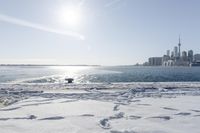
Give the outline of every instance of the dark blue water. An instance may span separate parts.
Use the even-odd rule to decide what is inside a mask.
[[[104,67],[98,67],[76,66],[0,66],[0,83],[60,83],[65,82],[65,78],[69,77],[74,78],[76,83],[88,83],[121,82],[175,82],[200,81],[200,67],[146,67],[126,66]]]
[[[115,82],[173,82],[200,81],[200,67],[142,67],[130,66],[124,67],[104,67],[99,69],[104,69],[116,71],[121,72],[121,73],[110,74],[96,75],[88,75],[88,76],[92,82],[98,82],[98,81],[102,82],[106,81]],[[97,78],[92,78],[95,77]]]

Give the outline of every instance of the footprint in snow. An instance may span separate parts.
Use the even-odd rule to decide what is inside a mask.
[[[115,116],[110,116],[109,118],[110,120],[115,119],[119,119],[124,117],[125,113],[124,112],[120,112],[114,115]]]
[[[23,119],[32,120],[38,118],[34,115],[31,115],[27,117],[16,117],[11,119],[14,119],[18,120]]]
[[[196,112],[200,112],[200,110],[193,110],[193,109],[190,111]]]
[[[0,118],[0,121],[6,121],[11,119],[18,120],[32,120],[38,118],[34,115],[31,115],[27,117],[21,117],[7,118]]]
[[[186,116],[191,115],[191,113],[187,112],[181,112],[174,115]]]
[[[169,116],[153,116],[155,117],[150,117],[147,119],[159,119],[167,121],[168,120],[173,119]]]
[[[60,103],[64,103],[73,102],[79,101],[75,99],[73,100],[68,100],[60,102]]]
[[[130,115],[128,118],[132,120],[136,120],[142,118],[141,116]]]
[[[138,105],[147,106],[151,106],[151,104],[136,104]]]
[[[140,102],[142,100],[131,100],[131,102]]]
[[[113,111],[118,111],[119,110],[119,106],[121,105],[115,105],[113,109]]]
[[[50,117],[39,119],[40,120],[60,120],[66,118],[61,116],[60,116],[56,116],[54,117]]]
[[[110,129],[111,127],[109,120],[110,119],[105,119],[107,118],[100,120],[99,124],[101,128],[106,129]]]
[[[178,111],[178,109],[167,107],[162,107],[163,109],[168,110],[174,111]]]
[[[80,116],[87,117],[94,117],[94,115],[92,114],[84,114]]]
[[[0,121],[6,121],[10,119],[11,118],[0,118]]]

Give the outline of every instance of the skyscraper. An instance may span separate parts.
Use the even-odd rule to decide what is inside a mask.
[[[194,57],[194,62],[200,62],[200,54],[195,54]]]
[[[162,57],[152,57],[150,58],[149,59],[149,65],[152,66],[161,66],[162,64]]]
[[[174,58],[174,51],[172,51],[171,54],[171,58]]]
[[[188,52],[184,51],[182,53],[182,59],[183,61],[187,61],[187,53]]]
[[[180,36],[179,34],[179,39],[178,48],[179,46],[178,56],[181,57],[181,47],[180,49],[181,45],[181,41]]]
[[[170,56],[170,50],[167,50],[167,56]]]
[[[189,63],[193,62],[193,50],[189,50],[188,53],[188,59]]]
[[[174,57],[177,58],[179,56],[178,51],[178,47],[176,45],[174,48]]]

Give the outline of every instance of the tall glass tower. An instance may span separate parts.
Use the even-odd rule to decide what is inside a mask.
[[[181,41],[180,36],[179,34],[179,40],[178,47],[179,51],[178,52],[178,56],[181,57],[181,47],[180,49],[181,45]]]

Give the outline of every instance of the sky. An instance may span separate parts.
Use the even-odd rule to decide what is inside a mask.
[[[200,39],[199,35],[200,31],[200,0],[0,0],[0,64],[47,64],[76,65],[80,64],[97,65],[132,65],[136,63],[142,63],[148,60],[149,57],[162,56],[168,49],[172,50],[174,46],[178,44],[178,37],[181,36],[182,49],[187,51],[191,49],[196,53],[200,53]]]

